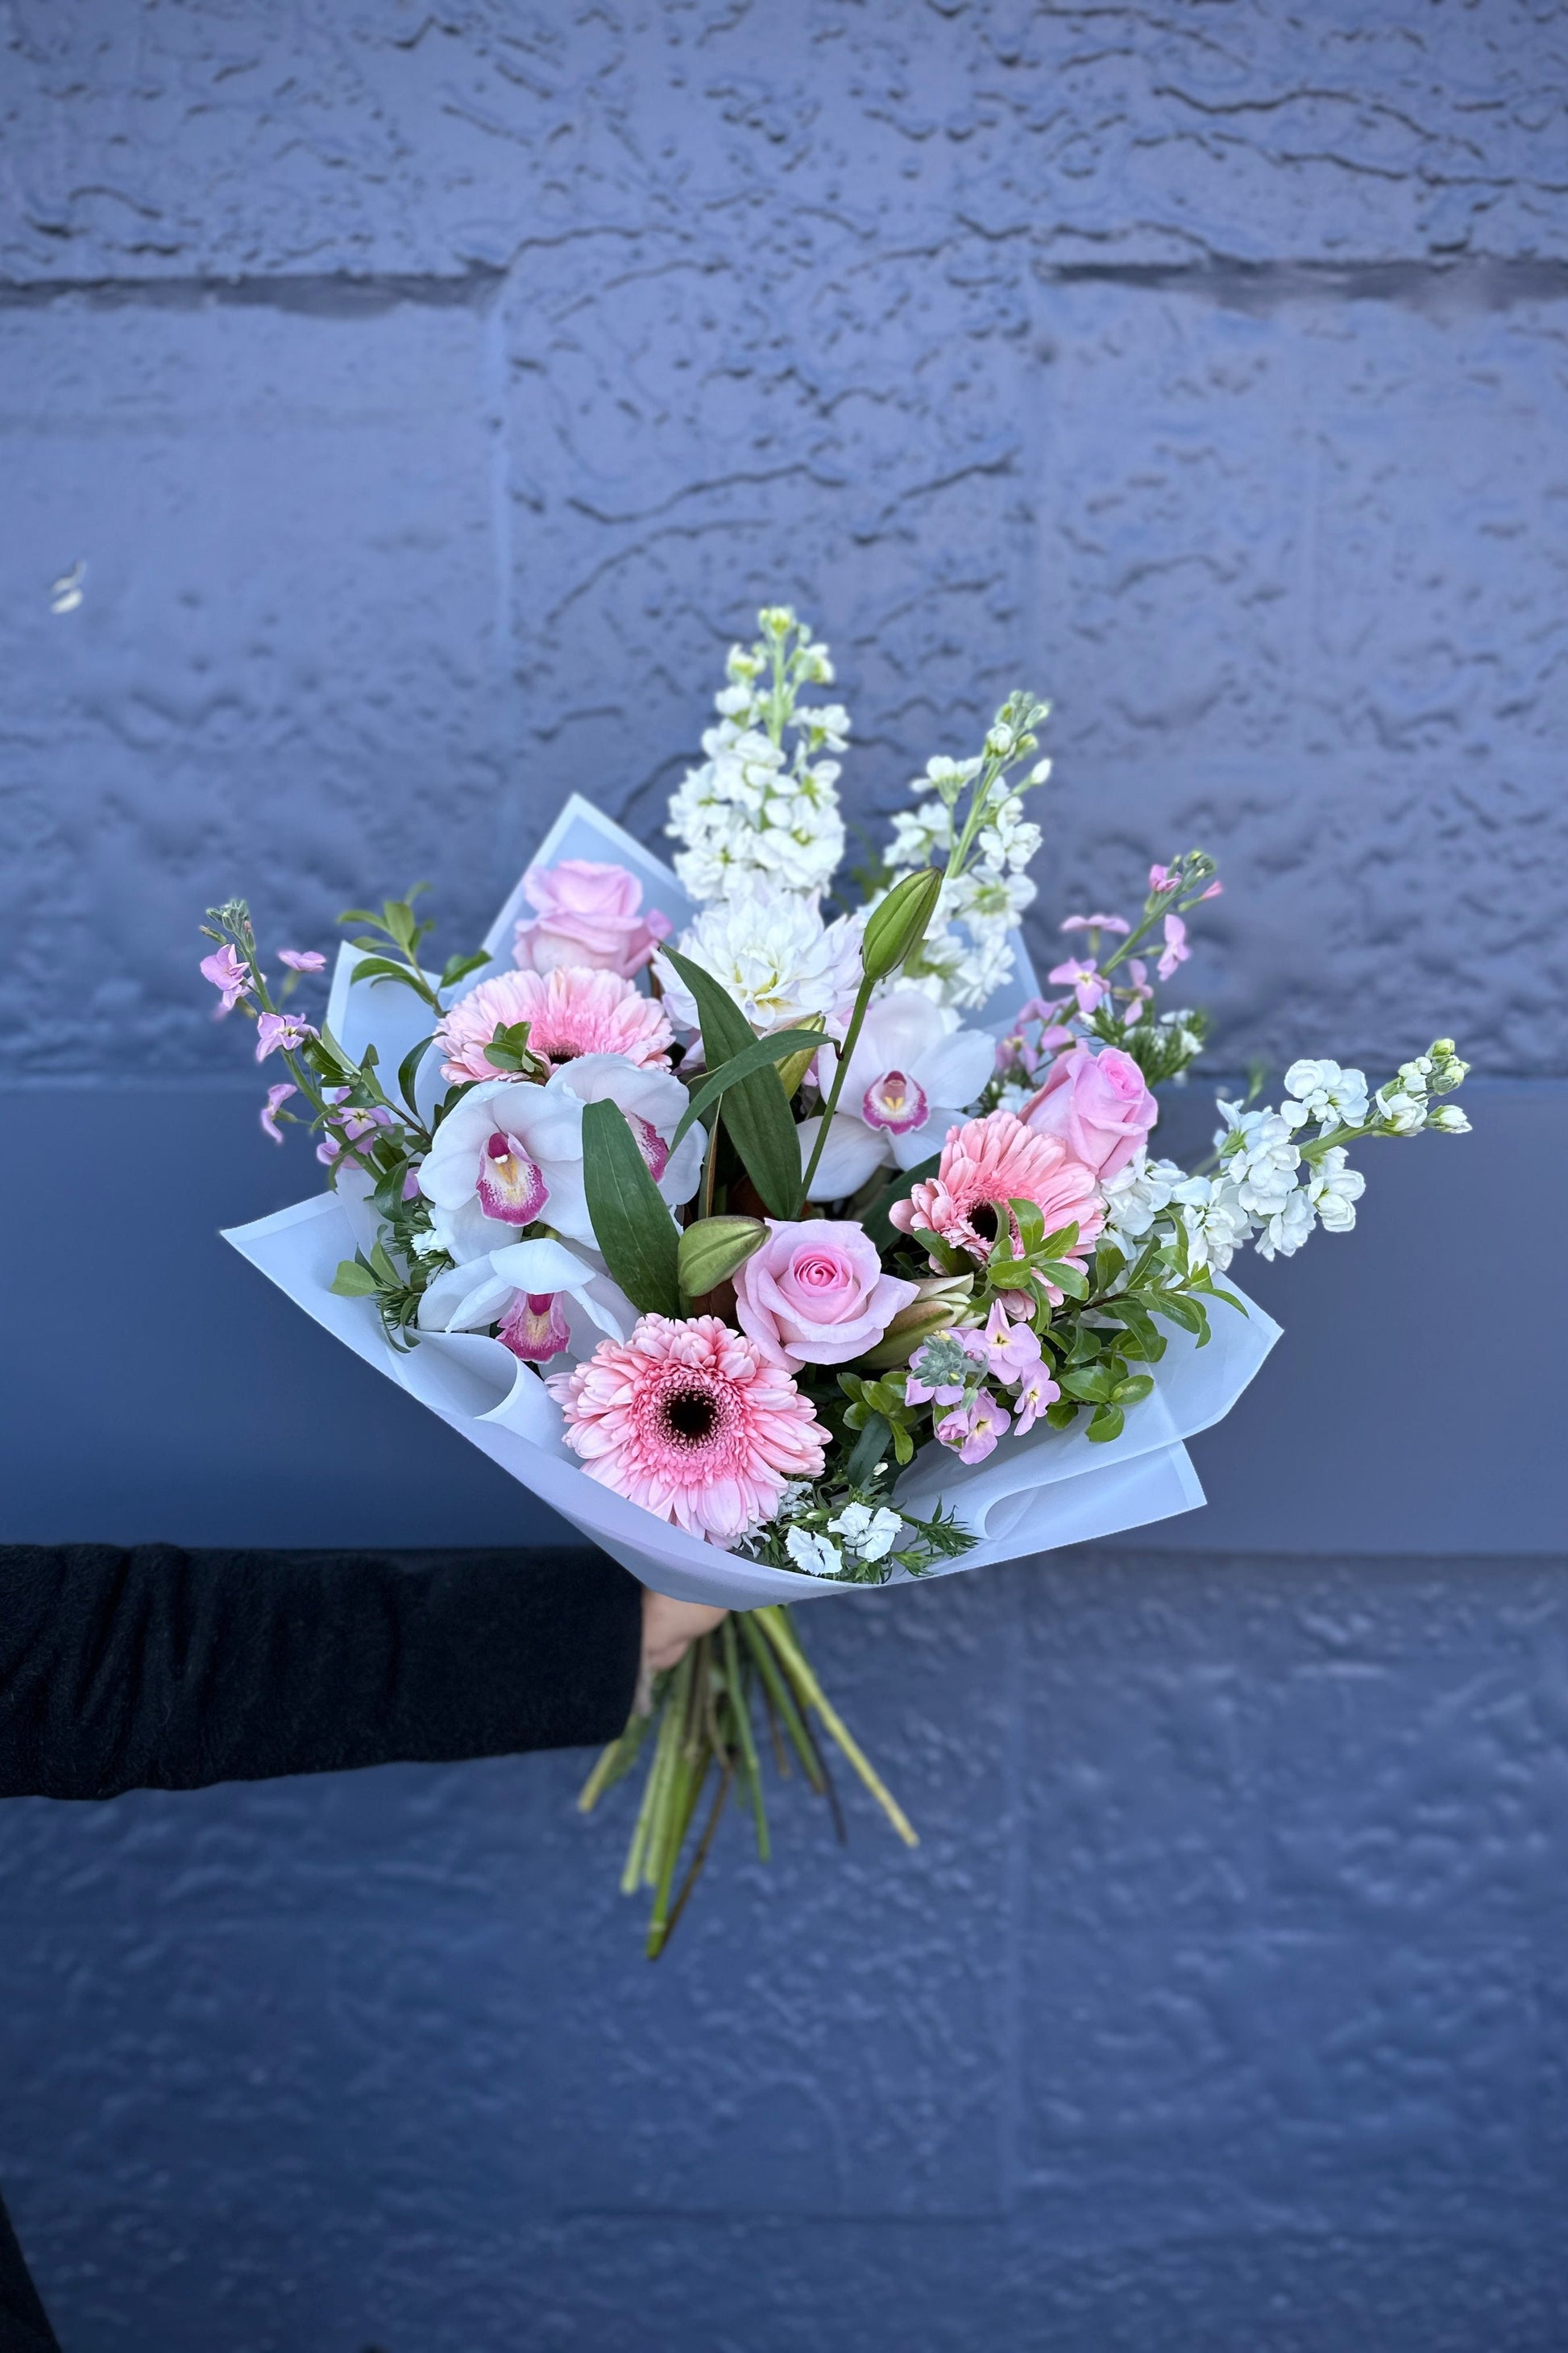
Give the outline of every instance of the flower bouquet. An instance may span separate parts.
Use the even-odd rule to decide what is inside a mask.
[[[837,1747],[907,1840],[915,1834],[816,1680],[788,1604],[960,1571],[1123,1530],[1204,1501],[1183,1441],[1227,1412],[1279,1334],[1226,1275],[1241,1248],[1290,1256],[1316,1228],[1348,1230],[1364,1182],[1347,1149],[1364,1137],[1466,1130],[1448,1096],[1467,1070],[1445,1039],[1378,1089],[1327,1059],[1293,1062],[1277,1105],[1223,1101],[1212,1155],[1197,1170],[1151,1155],[1159,1086],[1183,1081],[1205,1039],[1203,1016],[1157,1001],[1190,955],[1187,918],[1222,886],[1199,849],[1152,868],[1140,912],[1067,914],[1066,951],[1040,987],[1018,931],[1042,831],[1025,808],[1050,775],[1037,744],[1046,705],[1015,692],[969,759],[931,758],[884,852],[846,888],[836,783],[849,718],[807,694],[833,679],[826,651],[787,608],[763,610],[757,643],[731,650],[715,725],[669,806],[674,871],[574,796],[479,948],[431,967],[416,896],[349,913],[324,1015],[306,1019],[294,992],[327,965],[321,951],[279,950],[273,987],[242,901],[210,911],[204,975],[255,1024],[255,1057],[281,1069],[259,1116],[270,1137],[299,1118],[315,1134],[328,1189],[227,1238],[299,1303],[653,1588],[733,1612],[658,1682],[589,1778],[584,1806],[647,1759],[624,1886],[653,1889],[648,1951],[662,1949],[735,1788],[768,1851],[763,1757],[790,1758],[837,1809],[826,1751]]]

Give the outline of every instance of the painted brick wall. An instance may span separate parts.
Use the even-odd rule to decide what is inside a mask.
[[[813,1642],[925,1832],[911,1862],[860,1812],[842,1860],[800,1809],[767,1875],[732,1841],[667,1965],[647,1973],[613,1882],[618,1831],[575,1820],[576,1758],[377,1775],[0,1816],[0,2170],[71,2353],[500,2353],[515,2346],[832,2353],[891,2343],[1128,2353],[1555,2353],[1568,2339],[1567,1546],[1555,1236],[1568,1128],[1568,12],[1546,0],[1148,0],[1114,10],[919,0],[510,5],[510,0],[13,0],[0,15],[0,1037],[17,1379],[5,1418],[1,1535],[493,1540],[516,1532],[514,1495],[226,1263],[211,1229],[308,1188],[307,1155],[272,1155],[192,969],[196,911],[247,888],[269,936],[321,941],[338,905],[428,874],[455,945],[476,931],[573,786],[651,837],[701,727],[724,648],[763,596],[792,597],[833,642],[858,726],[844,789],[862,820],[889,810],[931,749],[960,751],[1016,679],[1057,697],[1040,926],[1195,837],[1226,870],[1194,984],[1219,1016],[1216,1069],[1305,1049],[1379,1061],[1453,1028],[1489,1079],[1473,1142],[1374,1164],[1363,1229],[1257,1285],[1289,1327],[1284,1362],[1200,1457],[1212,1510],[1116,1546],[816,1613]],[[216,1318],[257,1345],[248,1399],[216,1411]],[[80,606],[51,611],[50,584],[82,563]]]

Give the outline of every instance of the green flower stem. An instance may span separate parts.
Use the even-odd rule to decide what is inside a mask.
[[[870,1793],[877,1799],[900,1839],[911,1848],[920,1842],[917,1833],[826,1698],[794,1634],[786,1614],[775,1605],[766,1605],[751,1614],[764,1622],[767,1637],[784,1662],[798,1696],[819,1715],[826,1728]]]
[[[820,1795],[826,1794],[817,1761],[814,1754],[793,1695],[783,1676],[763,1626],[757,1622],[765,1616],[763,1610],[743,1612],[741,1622],[742,1638],[750,1649],[769,1695],[796,1752],[810,1785]]]
[[[723,1651],[727,1693],[754,1817],[759,1855],[764,1862],[770,1859],[771,1846],[757,1752],[746,1688],[732,1615],[727,1615],[722,1622],[721,1637]]]
[[[809,1197],[809,1188],[824,1151],[831,1121],[836,1113],[844,1084],[849,1061],[858,1040],[875,983],[868,977],[863,977],[856,999],[847,1036],[837,1055],[834,1081],[823,1112],[817,1138],[801,1183],[800,1199],[803,1207]]]

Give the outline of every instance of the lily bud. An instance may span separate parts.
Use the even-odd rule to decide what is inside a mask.
[[[701,1298],[730,1278],[766,1239],[767,1228],[762,1220],[743,1216],[723,1216],[697,1220],[680,1234],[678,1249],[678,1278],[679,1289],[687,1298]]]
[[[973,1278],[941,1278],[921,1285],[923,1295],[911,1302],[896,1315],[881,1339],[858,1361],[879,1372],[907,1365],[924,1341],[936,1332],[951,1328],[973,1290]]]
[[[903,879],[871,913],[866,924],[862,951],[863,970],[867,980],[879,981],[899,968],[921,945],[933,913],[944,877],[941,871],[929,867]]]

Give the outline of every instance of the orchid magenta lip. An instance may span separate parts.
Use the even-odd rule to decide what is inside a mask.
[[[497,1329],[497,1337],[521,1361],[537,1364],[549,1362],[566,1348],[571,1337],[560,1293],[519,1293]]]
[[[929,1103],[924,1089],[900,1071],[894,1068],[883,1073],[868,1087],[863,1097],[861,1115],[865,1124],[900,1136],[923,1125],[929,1114]]]
[[[539,1216],[549,1198],[549,1188],[537,1164],[530,1158],[516,1138],[498,1130],[491,1134],[485,1147],[485,1162],[475,1190],[486,1214],[502,1223],[524,1227]]]

